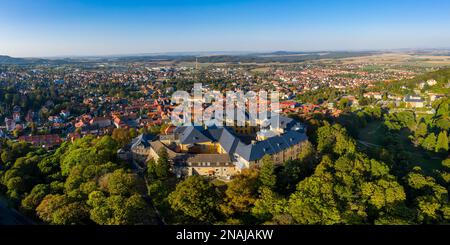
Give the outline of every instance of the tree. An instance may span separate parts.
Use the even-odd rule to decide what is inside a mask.
[[[444,152],[444,153],[448,152],[449,148],[449,143],[446,131],[441,131],[438,136],[435,149],[436,152]]]
[[[147,178],[150,180],[154,180],[158,178],[158,176],[156,174],[156,163],[154,159],[153,158],[149,160],[146,165],[147,169],[146,167]]]
[[[138,131],[134,128],[130,128],[129,133],[129,134],[131,138],[132,139],[138,136]]]
[[[122,147],[123,147],[128,144],[132,141],[132,138],[130,130],[123,128],[115,128],[112,134],[112,138]]]
[[[351,105],[351,103],[349,99],[347,98],[343,98],[339,101],[338,105],[338,109],[343,110],[344,110],[348,109]]]
[[[307,141],[301,145],[301,147],[300,152],[298,156],[298,160],[304,164],[304,165],[310,167],[311,169],[316,160],[316,151],[313,145],[308,141]]]
[[[329,153],[333,153],[338,155],[342,155],[348,152],[349,153],[355,152],[356,146],[355,140],[348,136],[346,129],[341,126],[337,124],[332,126],[329,124],[319,128],[317,133],[318,137],[318,144],[317,149],[319,152],[324,154]]]
[[[448,192],[446,188],[438,184],[434,178],[423,174],[420,168],[416,168],[406,176],[407,183],[407,187],[410,193],[409,197],[412,199],[418,214],[418,222],[428,224],[433,224],[450,221],[450,216],[448,216],[448,209],[449,205]]]
[[[266,187],[262,187],[260,190],[260,197],[256,201],[254,206],[251,211],[252,215],[261,221],[270,221],[276,216],[286,213],[287,200],[281,197],[274,192],[270,189]]]
[[[307,178],[299,183],[296,192],[292,194],[289,200],[289,212],[296,222],[303,224],[364,224],[373,219],[377,219],[405,201],[406,195],[402,187],[389,172],[389,167],[385,164],[369,158],[359,153],[345,154],[333,162],[329,157],[324,157],[321,162],[317,167],[313,176]]]
[[[95,191],[90,193],[87,203],[91,208],[90,213],[90,218],[96,223],[102,225],[130,225],[149,224],[153,224],[155,215],[154,212],[144,199],[140,195],[136,194],[126,197],[118,195],[114,195],[107,197],[102,191]]]
[[[297,223],[302,224],[326,224],[328,225],[341,223],[341,215],[338,208],[338,204],[334,197],[333,190],[333,184],[329,181],[324,181],[319,177],[309,177],[299,183],[297,190],[289,199],[289,212]]]
[[[38,206],[42,201],[46,195],[50,194],[50,189],[48,185],[43,184],[39,184],[35,186],[34,186],[30,194],[29,194],[22,200],[21,205],[22,210],[30,214],[33,213]]]
[[[136,174],[132,173],[128,173],[122,169],[118,169],[112,173],[108,174],[102,177],[106,179],[106,187],[108,192],[112,195],[116,195],[129,196],[133,194],[139,193],[143,193],[145,188],[144,183]]]
[[[175,191],[169,195],[169,202],[173,210],[178,211],[185,215],[203,223],[210,223],[215,220],[216,207],[219,200],[218,195],[213,185],[200,176],[191,176],[177,185]]]
[[[227,186],[225,193],[224,203],[221,205],[221,209],[224,214],[229,217],[233,216],[235,214],[240,214],[241,217],[249,213],[251,210],[258,197],[258,190],[260,186],[258,175],[258,171],[252,168],[250,169],[244,169],[241,174],[237,175]]]
[[[448,170],[450,170],[450,158],[448,158],[442,161],[442,166]]]
[[[36,209],[37,214],[42,220],[47,222],[51,224],[60,225],[78,224],[82,224],[84,220],[88,217],[88,208],[83,203],[79,202],[74,202],[70,200],[67,196],[63,195],[51,195],[46,196],[39,205]]]
[[[429,151],[434,151],[436,147],[436,137],[434,133],[432,133],[428,135],[423,142],[422,145],[423,148]]]
[[[170,174],[170,165],[168,153],[166,149],[165,148],[161,148],[161,149],[158,153],[158,158],[155,170],[156,176],[159,178],[167,178]]]
[[[414,133],[415,133],[416,138],[420,137],[424,137],[426,136],[428,132],[428,128],[426,124],[423,122],[421,122],[417,127],[417,128]]]
[[[266,155],[262,158],[261,163],[261,165],[259,173],[259,180],[262,186],[272,189],[275,187],[277,179],[275,173],[274,164],[272,160],[272,156],[268,155]]]

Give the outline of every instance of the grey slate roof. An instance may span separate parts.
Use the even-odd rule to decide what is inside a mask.
[[[190,144],[201,143],[210,142],[212,139],[206,135],[202,132],[202,128],[194,127],[186,127],[181,134],[179,134],[180,143],[183,144]]]
[[[149,134],[142,134],[132,140],[131,147],[132,148],[134,148],[142,145],[143,146],[146,148],[150,146],[150,142],[154,139],[154,136]]]
[[[278,153],[298,144],[308,139],[303,129],[305,127],[300,123],[293,119],[280,115],[280,127],[285,129],[286,133],[279,136],[272,137],[266,140],[247,145],[241,141],[225,127],[211,127],[207,129],[192,126],[188,127],[179,127],[175,129],[174,133],[180,141],[181,144],[191,144],[209,142],[213,141],[219,143],[225,151],[229,154],[232,159],[236,154],[248,161],[256,161],[261,159],[264,155],[268,154],[272,155]]]
[[[243,158],[248,161],[255,161],[259,160],[267,154],[273,155],[293,146],[303,141],[307,140],[307,136],[303,133],[298,132],[294,131],[290,131],[280,136],[276,136],[268,139],[264,141],[260,141],[253,144],[247,145],[241,142],[240,141],[238,145],[235,153]]]

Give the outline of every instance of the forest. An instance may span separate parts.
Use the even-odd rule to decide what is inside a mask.
[[[159,161],[150,161],[144,174],[136,174],[129,164],[118,159],[116,153],[122,143],[118,136],[95,138],[90,136],[62,144],[55,152],[34,148],[22,142],[1,141],[0,194],[8,198],[18,210],[40,223],[64,225],[71,224],[97,224],[101,225],[144,224],[322,224],[447,224],[450,220],[450,207],[448,195],[450,179],[450,160],[448,156],[448,137],[449,103],[447,99],[435,104],[437,114],[427,118],[418,118],[413,114],[386,114],[381,110],[368,107],[357,113],[346,115],[355,119],[349,120],[342,117],[340,121],[318,120],[310,123],[310,142],[305,144],[297,160],[286,162],[282,167],[276,167],[267,156],[261,165],[246,170],[227,183],[198,176],[177,179],[171,172],[167,152],[161,152]],[[356,132],[346,128],[362,128],[370,122],[382,122],[382,129],[390,143],[374,149],[362,146]],[[436,169],[417,164],[407,151],[401,149],[394,139],[404,130],[410,132],[409,141],[419,149],[439,158],[439,165]],[[360,125],[349,125],[356,121]]]

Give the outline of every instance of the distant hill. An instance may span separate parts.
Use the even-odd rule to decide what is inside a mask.
[[[15,58],[8,56],[0,55],[0,64],[22,64],[26,62],[26,60],[24,59],[19,58]]]
[[[53,60],[38,58],[18,58],[2,55],[0,55],[0,64],[5,65],[37,65],[52,64],[56,64],[67,63],[67,61],[59,60]]]
[[[58,65],[65,64],[115,62],[152,62],[163,61],[186,62],[194,62],[197,60],[201,63],[264,63],[277,62],[281,63],[300,62],[311,60],[324,59],[334,59],[352,57],[368,56],[370,55],[379,54],[379,52],[303,52],[277,51],[276,52],[264,53],[223,54],[212,53],[214,54],[203,53],[199,55],[189,54],[166,54],[121,56],[93,57],[85,58],[79,57],[52,59],[30,58],[16,58],[8,56],[0,56],[0,64],[7,65]]]

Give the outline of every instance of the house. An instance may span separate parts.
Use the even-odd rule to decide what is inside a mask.
[[[122,128],[126,127],[126,123],[124,122],[120,116],[115,116],[114,119],[114,124],[116,128]]]
[[[9,132],[13,132],[11,131],[15,130],[16,126],[16,122],[13,119],[5,118],[6,130]]]
[[[91,119],[89,123],[91,124],[89,125],[100,128],[104,128],[112,125],[111,120],[107,118],[103,117],[95,117]]]
[[[433,102],[441,98],[446,97],[444,96],[446,95],[442,94],[428,93],[428,94],[430,98],[430,102]]]
[[[410,95],[405,97],[404,102],[406,103],[407,107],[417,108],[421,108],[425,107],[425,101],[419,96]]]
[[[279,102],[280,108],[281,109],[293,109],[299,106],[299,103],[294,101],[282,101],[284,102]]]
[[[144,134],[140,135],[131,141],[130,149],[132,156],[133,161],[137,162],[138,163],[146,163],[146,162],[148,158],[150,154],[151,156],[153,148],[152,150],[150,147],[150,143],[154,138],[152,135],[148,134]]]
[[[431,79],[427,81],[427,83],[429,86],[433,86],[437,84],[437,81],[433,79]]]
[[[421,90],[424,89],[424,88],[427,83],[423,82],[421,82],[418,84],[418,88]]]
[[[68,118],[70,116],[70,112],[66,110],[62,110],[60,113],[60,116],[63,118]]]
[[[389,94],[388,97],[389,100],[400,101],[404,100],[403,99],[402,96],[393,95]]]
[[[19,123],[21,120],[21,115],[20,111],[15,111],[12,116],[14,121],[17,123]]]
[[[77,128],[81,128],[87,126],[87,124],[82,120],[81,120],[77,122],[76,121],[75,126]]]
[[[54,147],[62,143],[62,139],[57,135],[52,134],[54,135],[44,135],[26,136],[22,136],[17,140],[30,143],[35,146],[37,147],[41,147],[49,149]]]
[[[365,98],[372,98],[380,100],[382,99],[382,93],[378,92],[366,92],[368,93],[364,93],[363,96]]]
[[[63,120],[58,116],[50,116],[48,119],[49,122],[56,123],[63,123]]]

